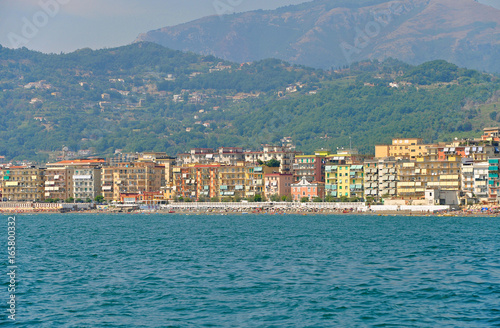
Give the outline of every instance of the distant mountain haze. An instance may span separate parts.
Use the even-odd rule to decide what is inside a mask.
[[[297,64],[320,68],[339,68],[364,59],[383,59],[391,57],[413,64],[417,64],[436,59],[444,59],[460,66],[494,72],[500,72],[500,63],[497,59],[500,54],[500,10],[471,0],[406,0],[400,1],[366,0],[353,1],[341,0],[319,0],[269,11],[256,11],[220,16],[210,16],[183,24],[152,31],[140,35],[136,41],[151,41],[173,49],[188,51],[206,55],[213,55],[236,62],[247,62],[273,57]]]

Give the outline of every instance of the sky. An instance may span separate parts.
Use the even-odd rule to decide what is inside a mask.
[[[167,26],[171,26],[207,16],[261,9],[274,9],[283,6],[308,2],[304,0],[140,0],[0,0],[0,44],[5,47],[13,48],[26,47],[30,49],[50,53],[70,52],[79,49],[88,47],[93,49],[108,48],[129,44],[141,33]]]
[[[70,52],[79,49],[88,47],[93,49],[108,48],[129,44],[141,33],[167,26],[172,26],[206,16],[262,9],[273,9],[283,6],[308,2],[304,0],[140,0],[0,0],[0,44],[6,47],[13,48],[26,47],[30,49],[50,53]],[[500,0],[480,0],[478,1],[500,9]]]

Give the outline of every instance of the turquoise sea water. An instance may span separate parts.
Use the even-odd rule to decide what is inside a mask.
[[[147,215],[33,215],[17,217],[18,311],[16,326],[25,327],[496,327],[500,327],[500,218],[446,218],[416,217],[263,215],[219,216]],[[1,225],[7,240],[7,217],[3,216]],[[13,325],[3,317],[0,326]],[[8,296],[4,282],[3,300]]]

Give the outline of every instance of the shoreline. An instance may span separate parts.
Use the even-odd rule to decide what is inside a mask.
[[[186,215],[190,216],[195,215],[302,215],[306,216],[315,215],[328,215],[385,216],[446,217],[499,217],[500,213],[495,212],[467,211],[462,210],[441,212],[435,213],[430,212],[408,211],[404,210],[398,211],[369,211],[349,210],[327,209],[297,209],[293,208],[289,209],[257,209],[253,208],[243,209],[232,209],[228,208],[222,209],[219,208],[215,209],[187,209],[165,210],[107,210],[97,209],[73,211],[62,212],[57,210],[30,210],[0,211],[0,215],[28,215],[51,214],[76,214],[83,215],[87,214],[100,215],[122,215],[126,214],[135,215],[142,214],[149,215],[153,214],[160,215]]]

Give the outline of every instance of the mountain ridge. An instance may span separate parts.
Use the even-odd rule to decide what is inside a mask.
[[[322,0],[265,11],[261,10],[222,16],[210,16],[176,26],[166,27],[139,35],[136,41],[151,41],[173,49],[207,55],[212,55],[228,60],[239,62],[247,62],[273,57],[293,63],[319,68],[336,68],[367,59],[383,59],[391,57],[416,65],[430,60],[444,59],[460,66],[493,72],[500,72],[500,65],[495,59],[500,53],[500,10],[471,0],[416,0],[390,1],[378,0],[353,2],[330,0]]]

